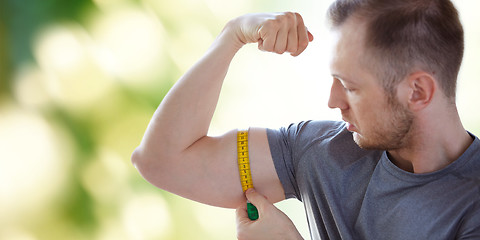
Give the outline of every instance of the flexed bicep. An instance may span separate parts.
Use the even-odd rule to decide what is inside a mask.
[[[204,137],[193,144],[175,159],[156,165],[151,165],[147,168],[139,170],[146,179],[154,185],[165,190],[195,201],[215,206],[230,208],[236,208],[245,202],[245,197],[242,190],[237,157],[237,142],[236,138],[237,130],[233,130],[219,137]],[[284,199],[284,191],[274,167],[268,144],[265,129],[255,128],[249,130],[249,152],[251,173],[254,187],[273,203]]]

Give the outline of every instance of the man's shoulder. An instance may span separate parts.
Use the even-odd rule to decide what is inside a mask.
[[[337,135],[343,132],[350,133],[346,129],[346,124],[340,121],[318,120],[309,120],[290,124],[286,130],[287,134],[293,134],[300,137],[307,138],[329,138]]]
[[[368,155],[373,155],[377,160],[383,151],[375,151],[362,149],[354,142],[352,133],[347,130],[345,122],[336,121],[312,120],[289,125],[285,132],[289,139],[295,139],[289,143],[291,143],[291,147],[297,151],[301,155],[307,154],[315,158],[321,157],[325,159],[342,159],[346,158],[351,159],[357,159],[362,158]]]

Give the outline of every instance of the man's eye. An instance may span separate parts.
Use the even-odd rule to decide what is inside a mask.
[[[356,89],[350,88],[343,86],[343,87],[346,92],[354,92],[355,90]]]

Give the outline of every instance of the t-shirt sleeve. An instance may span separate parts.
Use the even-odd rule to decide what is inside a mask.
[[[337,132],[341,131],[344,127],[343,122],[327,121],[307,121],[293,124],[292,124],[285,128],[275,129],[267,129],[267,133],[271,154],[277,174],[284,189],[285,194],[285,198],[295,198],[301,201],[301,188],[298,184],[298,178],[297,174],[299,171],[298,167],[303,159],[304,152],[315,142],[322,141],[329,135],[333,135]]]
[[[271,153],[275,168],[280,181],[284,189],[286,199],[293,198],[298,198],[300,196],[295,174],[294,158],[293,154],[294,150],[294,145],[298,134],[297,134],[301,124],[291,124],[288,128],[272,129],[267,129],[267,134]]]

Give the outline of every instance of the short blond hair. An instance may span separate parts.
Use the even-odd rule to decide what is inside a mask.
[[[327,15],[333,28],[340,27],[347,19],[353,15],[367,20],[367,32],[365,42],[368,58],[373,61],[373,67],[387,92],[393,93],[398,83],[414,70],[420,70],[428,72],[434,75],[445,95],[450,98],[455,98],[457,78],[464,52],[464,34],[457,10],[450,0],[337,0],[330,7]]]

